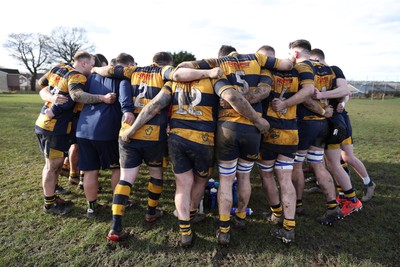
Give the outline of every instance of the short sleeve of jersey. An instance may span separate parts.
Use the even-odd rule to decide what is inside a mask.
[[[68,89],[70,92],[77,91],[85,91],[85,86],[87,79],[85,76],[79,73],[75,73],[70,76],[68,80]]]
[[[41,87],[45,87],[49,85],[49,78],[51,74],[51,71],[49,71],[39,79],[38,83]]]
[[[64,64],[59,64],[55,66],[43,76],[39,79],[38,83],[42,88],[50,85],[50,81],[53,75],[57,75],[56,74],[60,69],[62,67],[66,65]]]
[[[280,60],[274,57],[269,57],[262,54],[256,53],[254,54],[257,59],[258,62],[261,67],[269,69],[277,70],[277,66],[279,65],[280,61]]]
[[[212,82],[214,86],[214,91],[220,98],[224,91],[225,91],[228,89],[233,89],[232,85],[229,82],[225,76],[224,74],[221,78],[217,79],[212,79]]]
[[[331,68],[335,74],[336,76],[336,78],[346,79],[342,71],[339,67],[335,66],[331,66]]]
[[[161,90],[170,95],[172,95],[172,81],[167,81],[163,86]]]
[[[218,60],[216,59],[202,59],[204,60],[193,61],[191,62],[194,67],[194,68],[199,69],[211,69],[219,66]]]
[[[300,85],[309,84],[314,84],[314,69],[312,63],[309,61],[305,61],[295,64],[294,68],[298,71],[299,75],[299,81]]]
[[[268,69],[262,68],[260,74],[260,79],[258,85],[259,86],[272,86],[273,82],[272,74],[271,73]]]
[[[169,66],[164,66],[161,71],[161,75],[164,81],[170,81],[174,80],[172,78],[175,71],[175,68],[173,66],[167,65]]]
[[[133,73],[136,69],[138,67],[134,66],[127,66],[123,67],[123,66],[118,65],[114,67],[110,67],[109,71],[109,75],[114,78],[124,79],[125,78],[130,80]]]

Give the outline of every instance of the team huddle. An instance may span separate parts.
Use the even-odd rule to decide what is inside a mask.
[[[40,79],[41,97],[46,101],[36,122],[35,129],[46,162],[42,174],[45,213],[66,214],[71,210],[71,201],[61,199],[56,193],[58,177],[66,157],[72,158],[84,174],[82,184],[88,204],[87,217],[93,218],[107,207],[97,203],[99,170],[112,169],[111,186],[113,191],[112,226],[106,238],[112,242],[118,242],[129,237],[122,224],[125,209],[132,206],[131,191],[143,161],[149,170],[148,203],[145,220],[150,223],[162,217],[164,213],[158,206],[163,187],[163,175],[167,162],[171,162],[176,184],[175,204],[179,225],[179,239],[182,246],[192,246],[194,234],[190,224],[201,222],[206,217],[198,209],[210,176],[214,169],[218,172],[219,186],[217,199],[220,225],[217,231],[217,243],[228,246],[231,239],[231,225],[238,229],[246,227],[246,214],[252,190],[250,175],[256,162],[261,179],[264,193],[271,210],[265,217],[266,223],[277,225],[270,234],[286,243],[295,242],[296,215],[304,214],[302,199],[305,183],[302,163],[306,162],[315,174],[317,185],[326,197],[326,211],[318,218],[319,224],[330,225],[362,208],[362,203],[371,199],[376,185],[370,178],[362,162],[354,156],[351,125],[345,107],[350,95],[345,76],[339,67],[326,65],[324,51],[312,48],[309,41],[301,39],[289,43],[289,59],[278,59],[272,46],[261,46],[256,53],[239,54],[234,47],[222,45],[216,58],[182,62],[174,68],[172,55],[167,52],[156,53],[150,66],[137,66],[132,55],[120,53],[112,64],[101,64],[100,58],[83,51],[77,52],[72,63],[61,63],[51,69]],[[362,179],[365,186],[362,202],[357,198],[350,179],[341,162],[351,165]],[[232,188],[236,178],[237,184],[238,207],[232,216],[231,211],[233,201]]]

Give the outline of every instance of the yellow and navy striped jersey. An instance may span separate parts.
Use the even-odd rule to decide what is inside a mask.
[[[313,71],[313,75],[314,77],[312,82],[315,88],[321,91],[326,89],[322,88],[331,88],[331,78],[325,75],[328,73],[332,73],[332,71],[326,71],[326,68],[320,68],[321,63],[314,64],[318,62],[312,61],[307,60],[302,62],[301,62],[303,71],[309,72]],[[298,104],[298,110],[297,114],[299,119],[308,120],[324,120],[325,117],[313,112],[306,108],[303,104]],[[325,108],[326,104],[321,101],[321,108]],[[311,74],[307,74],[311,78]],[[299,70],[299,74],[302,75],[302,74]],[[298,65],[297,63],[295,67]]]
[[[310,61],[314,68],[315,73],[314,78],[314,87],[321,92],[331,90],[336,86],[336,77],[334,73],[330,67],[316,61]],[[323,120],[327,118],[311,111],[302,106],[300,116],[301,119],[308,120]],[[320,102],[321,107],[324,108],[328,105],[327,99],[321,99]]]
[[[48,89],[50,89],[56,87],[59,81],[68,71],[73,69],[73,67],[69,64],[62,62],[52,68],[51,70],[46,73],[39,79],[38,83],[41,88],[48,86],[52,87]]]
[[[346,79],[344,74],[342,70],[337,66],[330,66],[330,67],[334,73],[336,77],[336,79]],[[329,104],[333,107],[334,111],[335,114],[335,112],[337,113],[336,109],[338,105],[338,99],[329,99]],[[337,83],[336,86],[337,88]]]
[[[325,65],[316,61],[312,61],[315,71],[315,77],[314,81],[315,87],[316,88],[321,92],[332,90],[337,87],[336,86],[336,76],[331,67]],[[328,104],[328,101],[325,99],[321,99],[321,107],[325,108]]]
[[[140,113],[144,106],[148,104],[160,91],[166,81],[172,80],[174,69],[172,66],[166,66],[162,67],[154,63],[152,65],[144,67],[127,66],[129,67],[116,66],[114,69],[114,73],[113,77],[128,78],[131,80],[132,90],[132,98],[135,107],[133,113],[136,117]],[[138,145],[144,144],[143,141],[147,142],[150,141],[160,141],[168,139],[166,131],[168,122],[168,107],[163,109],[160,113],[150,120],[131,136],[129,138],[136,140]],[[121,129],[120,135],[131,126],[123,122]]]
[[[82,74],[69,65],[58,65],[48,72],[42,80],[40,84],[44,85],[48,84],[51,94],[61,94],[67,97],[68,101],[63,104],[54,104],[46,102],[42,108],[38,118],[35,124],[35,129],[37,133],[56,135],[62,135],[71,133],[72,120],[78,116],[78,111],[82,109],[82,104],[74,102],[70,96],[70,92],[77,91],[84,91],[87,78]],[[45,114],[45,110],[50,108],[54,114],[54,118],[50,119]]]
[[[195,68],[208,69],[216,67],[220,67],[223,71],[232,86],[240,93],[245,94],[249,92],[249,90],[255,90],[257,86],[268,85],[272,85],[272,78],[268,75],[261,75],[261,68],[276,69],[280,60],[275,58],[256,53],[254,54],[240,54],[233,52],[227,56],[215,59],[206,59],[192,62]],[[222,121],[237,123],[248,125],[254,125],[253,123],[233,109],[221,109],[219,115],[219,120]],[[251,105],[261,116],[262,110],[261,103],[256,103]]]
[[[66,93],[62,92],[59,91],[58,86],[57,88],[58,83],[67,72],[73,69],[69,64],[64,63],[60,63],[52,68],[51,70],[46,73],[39,79],[38,84],[41,88],[48,87],[48,91],[53,95],[61,94],[65,96],[67,95]],[[54,104],[50,102],[45,102],[45,106],[50,109],[52,105]]]
[[[273,85],[269,96],[262,101],[263,107],[263,117],[269,121],[271,127],[269,131],[263,135],[263,142],[269,143],[274,145],[297,146],[298,142],[298,136],[297,117],[296,113],[297,109],[297,105],[294,105],[280,112],[275,112],[270,104],[274,98],[278,98],[282,100],[288,99],[297,93],[301,89],[300,85],[301,81],[298,69],[294,68],[292,70],[283,72],[281,71],[271,71],[273,79]],[[263,69],[262,72],[269,72],[269,70]]]
[[[170,134],[174,134],[190,141],[204,145],[210,146],[214,146],[214,137],[217,121],[217,110],[219,106],[219,99],[216,93],[232,87],[226,79],[209,79],[208,78],[189,82],[167,82],[164,86],[162,90],[172,95],[172,109],[170,123]]]

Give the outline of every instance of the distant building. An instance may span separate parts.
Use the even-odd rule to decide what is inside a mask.
[[[0,89],[3,90],[20,90],[20,73],[18,69],[14,69],[0,68]]]
[[[28,91],[30,87],[30,81],[26,76],[26,75],[21,74],[19,77],[20,89],[23,91]]]
[[[349,83],[348,82],[348,87],[351,93],[353,94],[361,92],[358,88]]]
[[[351,81],[351,85],[355,87],[360,91],[358,92],[352,93],[352,96],[356,96],[360,97],[362,96],[366,97],[382,99],[384,98],[399,97],[400,95],[400,84],[399,82],[371,81]]]
[[[387,91],[391,92],[397,90],[398,90],[398,83],[392,82],[385,82],[367,81],[355,81],[351,82],[351,84],[363,93],[370,93],[376,91]]]

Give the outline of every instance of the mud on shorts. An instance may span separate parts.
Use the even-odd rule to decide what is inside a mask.
[[[244,126],[243,129],[234,129],[230,127],[221,126],[221,122],[218,123],[216,138],[216,153],[218,161],[229,161],[234,160],[238,158],[251,162],[257,161],[260,146],[261,138],[261,134],[258,129],[254,126]]]
[[[211,173],[212,168],[214,163],[214,147],[205,145],[190,141],[174,134],[170,134],[168,144],[168,148],[170,159],[172,163],[174,173],[178,174],[186,172],[192,169],[194,174],[200,177],[207,178]]]
[[[290,146],[286,145],[277,145],[264,142],[262,142],[260,148],[259,159],[268,161],[271,160],[276,160],[278,157],[278,155],[282,155],[286,157],[294,159],[295,157],[295,153],[297,150],[297,145]]]
[[[165,156],[166,158],[168,153],[167,148],[167,141],[148,141],[149,145],[138,145],[133,139],[129,142],[122,141],[119,137],[119,146],[120,164],[121,168],[135,168],[141,165],[144,161],[147,166],[154,167],[165,167],[163,163],[165,163]]]

